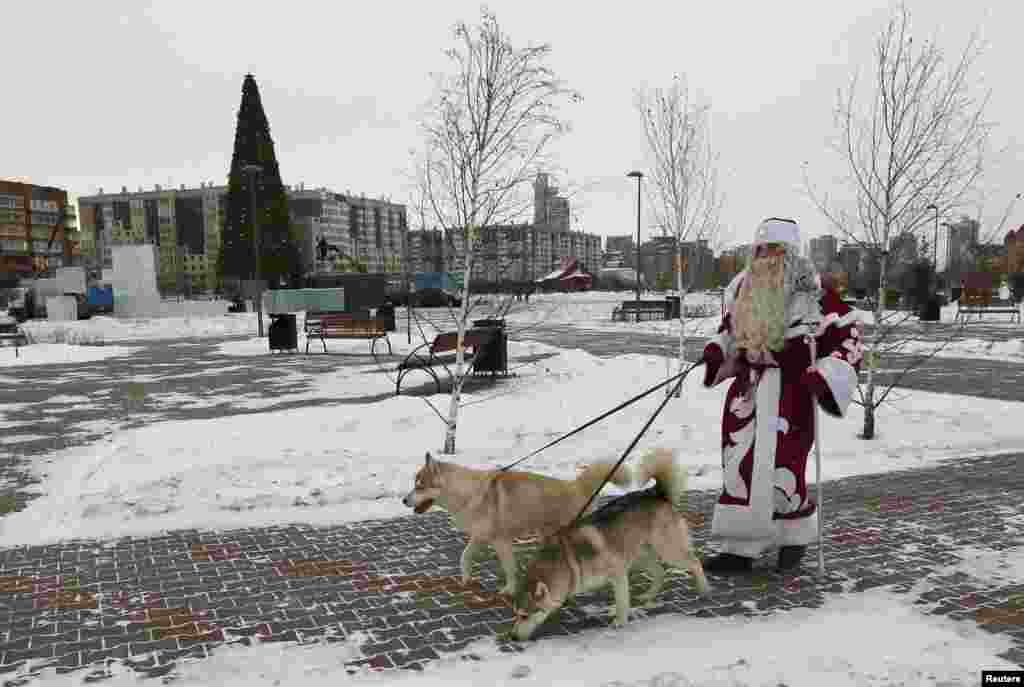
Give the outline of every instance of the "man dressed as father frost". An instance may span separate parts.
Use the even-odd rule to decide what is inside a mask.
[[[833,288],[824,289],[811,261],[800,255],[801,231],[794,220],[768,218],[756,230],[749,267],[732,280],[725,293],[725,313],[717,334],[704,348],[705,387],[714,387],[728,379],[733,380],[726,394],[722,423],[723,488],[714,510],[711,537],[719,542],[721,553],[703,564],[708,573],[721,574],[751,571],[753,561],[767,551],[779,548],[778,569],[787,571],[799,565],[807,546],[817,539],[817,504],[807,491],[806,462],[814,442],[814,402],[831,416],[844,417],[855,391],[862,354],[863,328],[868,313],[848,307]],[[811,337],[816,343],[816,359],[812,361]]]

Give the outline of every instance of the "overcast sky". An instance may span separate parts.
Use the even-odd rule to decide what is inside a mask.
[[[4,66],[0,175],[63,187],[76,195],[158,184],[198,186],[201,181],[226,183],[243,77],[251,70],[260,88],[284,182],[406,200],[408,153],[419,141],[415,115],[432,90],[428,73],[447,66],[442,50],[452,45],[451,27],[456,20],[477,21],[480,3],[458,0],[427,2],[257,2],[173,0],[107,0],[95,3],[61,0],[56,4],[19,2],[5,9],[0,61]],[[856,69],[867,72],[874,40],[891,6],[881,0],[777,0],[773,2],[551,2],[547,0],[498,0],[489,4],[515,43],[551,43],[553,69],[585,98],[563,112],[574,128],[555,148],[571,182],[588,188],[572,202],[576,228],[604,235],[635,233],[635,181],[624,176],[632,168],[644,169],[644,140],[632,93],[639,85],[668,85],[674,73],[683,74],[713,109],[713,140],[721,156],[726,205],[722,221],[737,241],[748,241],[758,220],[771,215],[796,217],[808,238],[828,229],[802,192],[802,164],[823,189],[841,168],[828,146],[836,92]],[[1014,145],[1024,118],[1020,30],[1024,20],[1021,1],[910,1],[915,35],[936,36],[952,53],[961,48],[970,30],[979,29],[989,45],[977,72],[979,87],[993,90],[988,116],[997,123],[996,144]],[[996,219],[1024,186],[1024,159],[1016,148],[990,165],[983,217]],[[1012,214],[1010,225],[1024,224],[1023,203]]]

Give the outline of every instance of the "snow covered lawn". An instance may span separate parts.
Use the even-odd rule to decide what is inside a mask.
[[[257,332],[257,318],[255,313],[210,314],[202,311],[198,314],[187,314],[145,318],[126,318],[98,315],[86,320],[55,322],[43,320],[31,320],[21,324],[22,328],[33,342],[98,344],[97,343],[187,338],[216,338],[228,336],[248,335],[255,336]]]
[[[16,349],[12,346],[0,347],[0,368],[5,367],[36,366],[69,363],[80,363],[95,362],[115,357],[128,356],[137,351],[138,347],[82,345],[61,343],[36,343]]]
[[[407,513],[400,502],[427,450],[437,452],[443,441],[443,424],[424,398],[391,396],[391,376],[370,366],[352,366],[318,377],[315,389],[302,395],[311,399],[335,399],[382,392],[384,400],[369,404],[335,404],[186,421],[157,421],[138,429],[119,429],[115,422],[107,439],[61,451],[35,461],[41,495],[25,510],[0,520],[0,546],[51,542],[66,538],[149,534],[172,528],[220,528],[292,522],[331,523]],[[665,370],[662,358],[626,354],[613,361],[533,343],[516,345],[517,353],[557,353],[555,357],[519,368],[519,376],[467,395],[460,422],[458,462],[494,466],[511,462],[661,380]],[[878,439],[867,443],[856,438],[863,417],[855,406],[847,418],[823,423],[824,474],[827,479],[926,465],[945,458],[1024,450],[1024,435],[1008,418],[1021,416],[1024,404],[975,398],[966,406],[960,397],[902,390],[899,406],[881,408]],[[690,469],[692,487],[702,490],[720,487],[719,422],[726,384],[708,391],[699,384],[699,370],[687,379],[682,399],[671,401],[636,450],[659,444],[676,447]],[[523,467],[569,478],[581,464],[598,459],[617,459],[661,398],[660,392],[536,457]],[[243,390],[219,400],[258,411],[271,403],[246,397]],[[449,398],[443,395],[428,399],[443,413]],[[273,401],[295,400],[286,395]]]

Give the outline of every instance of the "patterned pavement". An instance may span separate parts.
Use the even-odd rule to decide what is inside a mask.
[[[161,536],[0,550],[0,679],[5,686],[27,685],[44,665],[102,682],[112,662],[121,662],[146,676],[173,676],[180,662],[200,660],[228,645],[268,642],[357,644],[362,657],[347,664],[349,671],[417,668],[446,654],[474,660],[474,641],[497,643],[502,651],[529,652],[531,643],[515,643],[499,637],[512,620],[506,600],[493,592],[499,587],[496,562],[489,555],[482,560],[480,581],[465,588],[458,581],[458,561],[464,541],[441,511],[423,515],[329,527],[294,526],[216,532],[180,531]],[[1009,636],[1016,645],[1002,656],[1024,667],[1024,579],[976,579],[956,569],[966,545],[995,553],[1024,544],[1024,454],[959,461],[939,467],[844,479],[826,484],[826,581],[815,579],[816,551],[809,551],[804,568],[791,575],[776,575],[767,556],[751,578],[714,578],[715,592],[709,600],[696,596],[686,575],[671,575],[664,591],[652,605],[635,613],[634,622],[659,614],[705,617],[756,616],[821,605],[828,594],[886,587],[911,599],[926,613],[980,624],[984,630]],[[546,624],[537,639],[608,627],[608,593],[583,595]],[[704,547],[714,493],[690,492],[696,544]]]

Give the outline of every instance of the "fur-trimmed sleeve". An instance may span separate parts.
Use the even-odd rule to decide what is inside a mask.
[[[817,331],[817,360],[815,366],[827,384],[834,403],[826,403],[827,399],[820,399],[822,408],[831,415],[844,417],[858,384],[858,377],[863,356],[864,326],[871,319],[869,314],[840,303],[842,308],[825,308],[824,318]]]
[[[736,374],[736,341],[733,320],[734,305],[739,287],[747,273],[743,271],[735,277],[726,288],[724,294],[724,303],[725,311],[717,332],[708,340],[708,344],[714,343],[719,346],[724,356],[724,361],[711,381],[710,386],[715,386]]]

